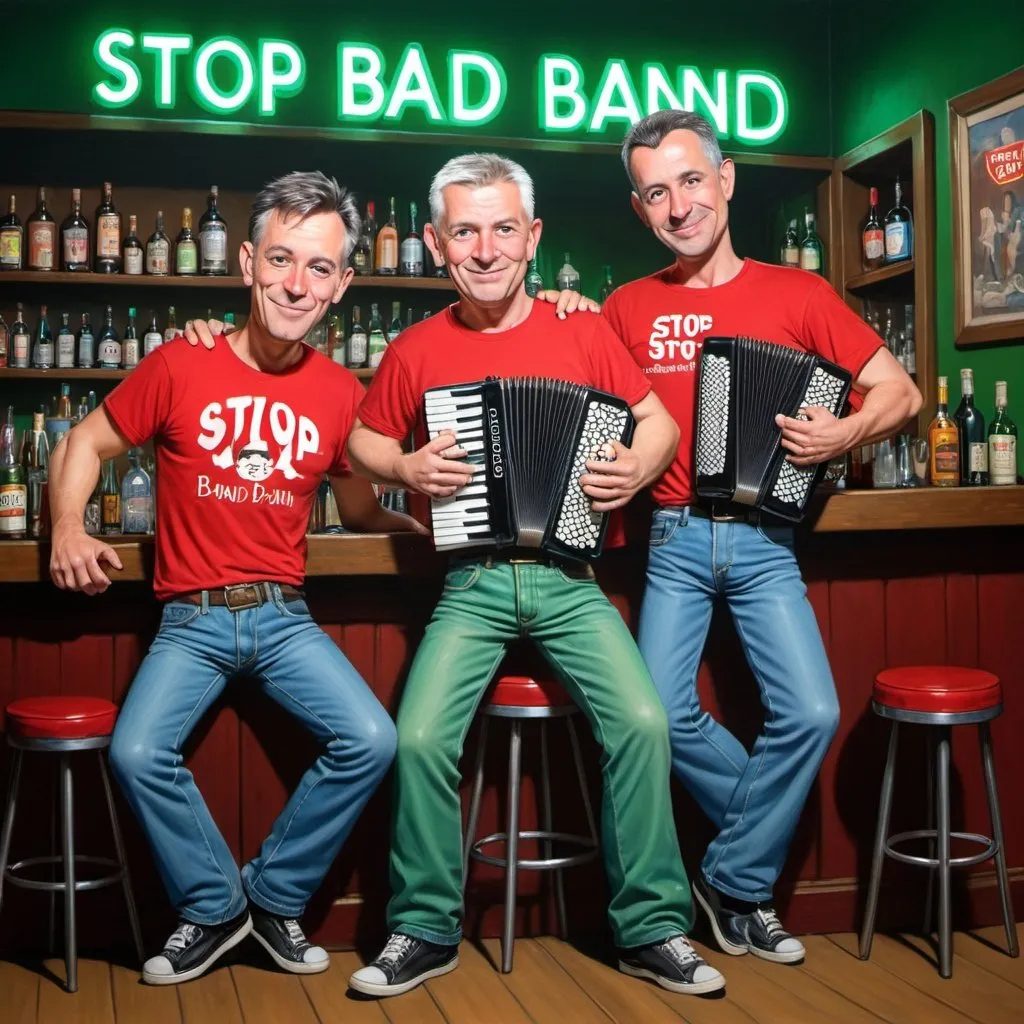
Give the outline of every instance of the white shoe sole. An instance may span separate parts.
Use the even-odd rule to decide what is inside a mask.
[[[801,962],[805,959],[805,950],[801,949],[801,952],[779,953],[760,949],[751,945],[748,949],[751,954],[769,962],[784,964],[795,964]]]
[[[692,888],[692,893],[704,911],[708,919],[717,943],[722,951],[733,956],[747,955],[750,947],[738,945],[728,940],[722,932],[713,909],[703,896],[699,888],[695,884]]]
[[[252,935],[266,950],[278,966],[291,973],[300,974],[313,974],[325,972],[331,966],[329,957],[325,961],[318,963],[295,962],[282,957],[260,933],[257,929],[253,928]]]
[[[435,969],[424,973],[409,981],[398,985],[380,985],[363,981],[354,977],[349,979],[349,986],[356,991],[368,995],[383,997],[388,997],[401,995],[411,990],[430,979],[442,976],[455,970],[460,962],[457,955],[451,962]]]
[[[251,915],[240,928],[211,953],[207,959],[195,967],[182,973],[167,975],[154,975],[143,971],[142,976],[145,983],[152,985],[173,985],[193,980],[207,971],[223,954],[243,941],[246,936],[252,931]]]
[[[659,975],[652,970],[632,966],[619,960],[619,970],[625,974],[633,977],[649,979],[665,989],[676,993],[692,995],[701,995],[725,989],[725,979],[721,974],[716,978],[702,982],[689,984],[673,982]]]

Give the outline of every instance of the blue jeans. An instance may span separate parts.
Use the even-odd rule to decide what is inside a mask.
[[[233,612],[222,606],[202,607],[179,601],[164,605],[160,628],[133,682],[119,716],[110,750],[112,768],[147,836],[170,899],[182,917],[199,924],[217,924],[243,913],[248,900],[275,914],[297,918],[324,877],[356,819],[393,760],[397,735],[389,715],[332,640],[315,624],[302,600],[283,601],[279,587],[273,586],[274,600],[254,608]],[[305,773],[257,855],[240,872],[180,753],[188,737],[232,676],[245,676],[306,727],[324,747],[321,755]]]
[[[707,882],[721,892],[746,901],[770,901],[803,806],[838,723],[838,700],[819,629],[793,552],[792,526],[713,521],[690,515],[690,508],[663,508],[656,511],[652,523],[646,586],[640,618],[639,645],[668,714],[674,770],[719,831],[706,853],[701,869]],[[699,705],[697,673],[717,596],[725,598],[759,690],[765,715],[764,727],[750,751]]]

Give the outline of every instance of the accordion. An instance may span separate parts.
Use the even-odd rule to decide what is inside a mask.
[[[627,403],[615,396],[584,386],[543,378],[489,378],[483,381],[430,389],[424,393],[424,415],[429,439],[449,429],[476,469],[472,482],[450,497],[431,500],[433,538],[437,550],[484,547],[540,548],[551,554],[579,560],[592,560],[600,554],[607,526],[607,513],[593,513],[590,500],[578,482],[588,460],[602,459],[598,449],[611,439],[630,444],[635,423]]]
[[[813,354],[782,345],[745,338],[710,337],[704,340],[701,356],[696,433],[696,490],[700,496],[732,500],[796,522],[802,518],[810,496],[827,471],[827,464],[807,467],[793,466],[781,444],[782,432],[774,420],[777,414],[801,418],[800,408],[819,405],[839,417],[850,392],[851,373]]]

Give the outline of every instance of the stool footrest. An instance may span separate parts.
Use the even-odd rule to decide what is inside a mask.
[[[938,832],[934,829],[926,829],[903,832],[893,835],[886,840],[884,847],[885,854],[895,860],[912,865],[936,868],[940,865],[939,859],[908,854],[893,848],[894,844],[917,839],[928,839],[937,840]],[[980,844],[985,847],[980,853],[968,856],[949,858],[949,864],[953,867],[966,867],[981,863],[994,857],[998,851],[998,843],[986,836],[960,832],[950,832],[950,838]]]
[[[520,840],[529,839],[562,842],[585,847],[582,852],[564,857],[553,857],[542,859],[517,859],[516,864],[520,869],[547,870],[559,869],[586,863],[596,858],[598,854],[597,845],[588,837],[564,833],[539,830],[527,830],[517,833]],[[507,843],[508,835],[504,832],[497,832],[484,837],[474,842],[470,850],[470,857],[476,861],[503,868],[507,867],[507,859],[488,855],[481,852],[483,846],[500,842]]]
[[[21,877],[16,874],[18,871],[46,864],[63,864],[63,859],[60,855],[31,857],[24,859],[8,866],[4,873],[4,880],[15,886],[26,889],[51,892],[66,891],[66,882],[46,881]],[[73,858],[77,868],[78,863],[89,864],[116,869],[112,874],[93,879],[75,880],[74,891],[88,891],[120,883],[123,877],[123,873],[116,860],[110,858],[76,854]]]

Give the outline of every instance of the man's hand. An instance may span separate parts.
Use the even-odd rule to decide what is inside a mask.
[[[414,453],[402,455],[395,467],[395,474],[408,488],[435,498],[450,496],[471,482],[477,467],[456,460],[464,458],[467,452],[455,446],[455,435],[450,432],[443,432]]]
[[[643,485],[646,475],[646,470],[641,460],[632,450],[615,439],[602,445],[601,454],[615,461],[590,460],[586,463],[587,473],[580,477],[580,483],[584,491],[592,500],[591,506],[594,512],[606,512],[624,506]]]
[[[185,325],[184,335],[191,346],[196,347],[201,342],[206,349],[211,349],[215,347],[214,339],[216,335],[230,333],[238,328],[233,325],[227,325],[215,319],[207,320],[197,319],[199,320],[188,320]]]
[[[50,573],[53,582],[61,589],[81,591],[91,596],[105,591],[110,585],[111,581],[99,564],[101,560],[119,570],[124,568],[114,548],[99,539],[87,534],[81,525],[62,526],[58,524],[54,527],[51,546]]]
[[[556,304],[556,315],[561,319],[565,319],[566,313],[570,314],[577,311],[600,313],[601,305],[596,301],[573,290],[542,290],[537,293],[536,298],[542,301]]]
[[[781,445],[791,453],[788,458],[793,465],[804,467],[826,462],[848,450],[850,446],[847,427],[844,420],[838,419],[824,407],[808,406],[801,411],[809,417],[807,421],[776,415],[776,424],[783,429]]]

